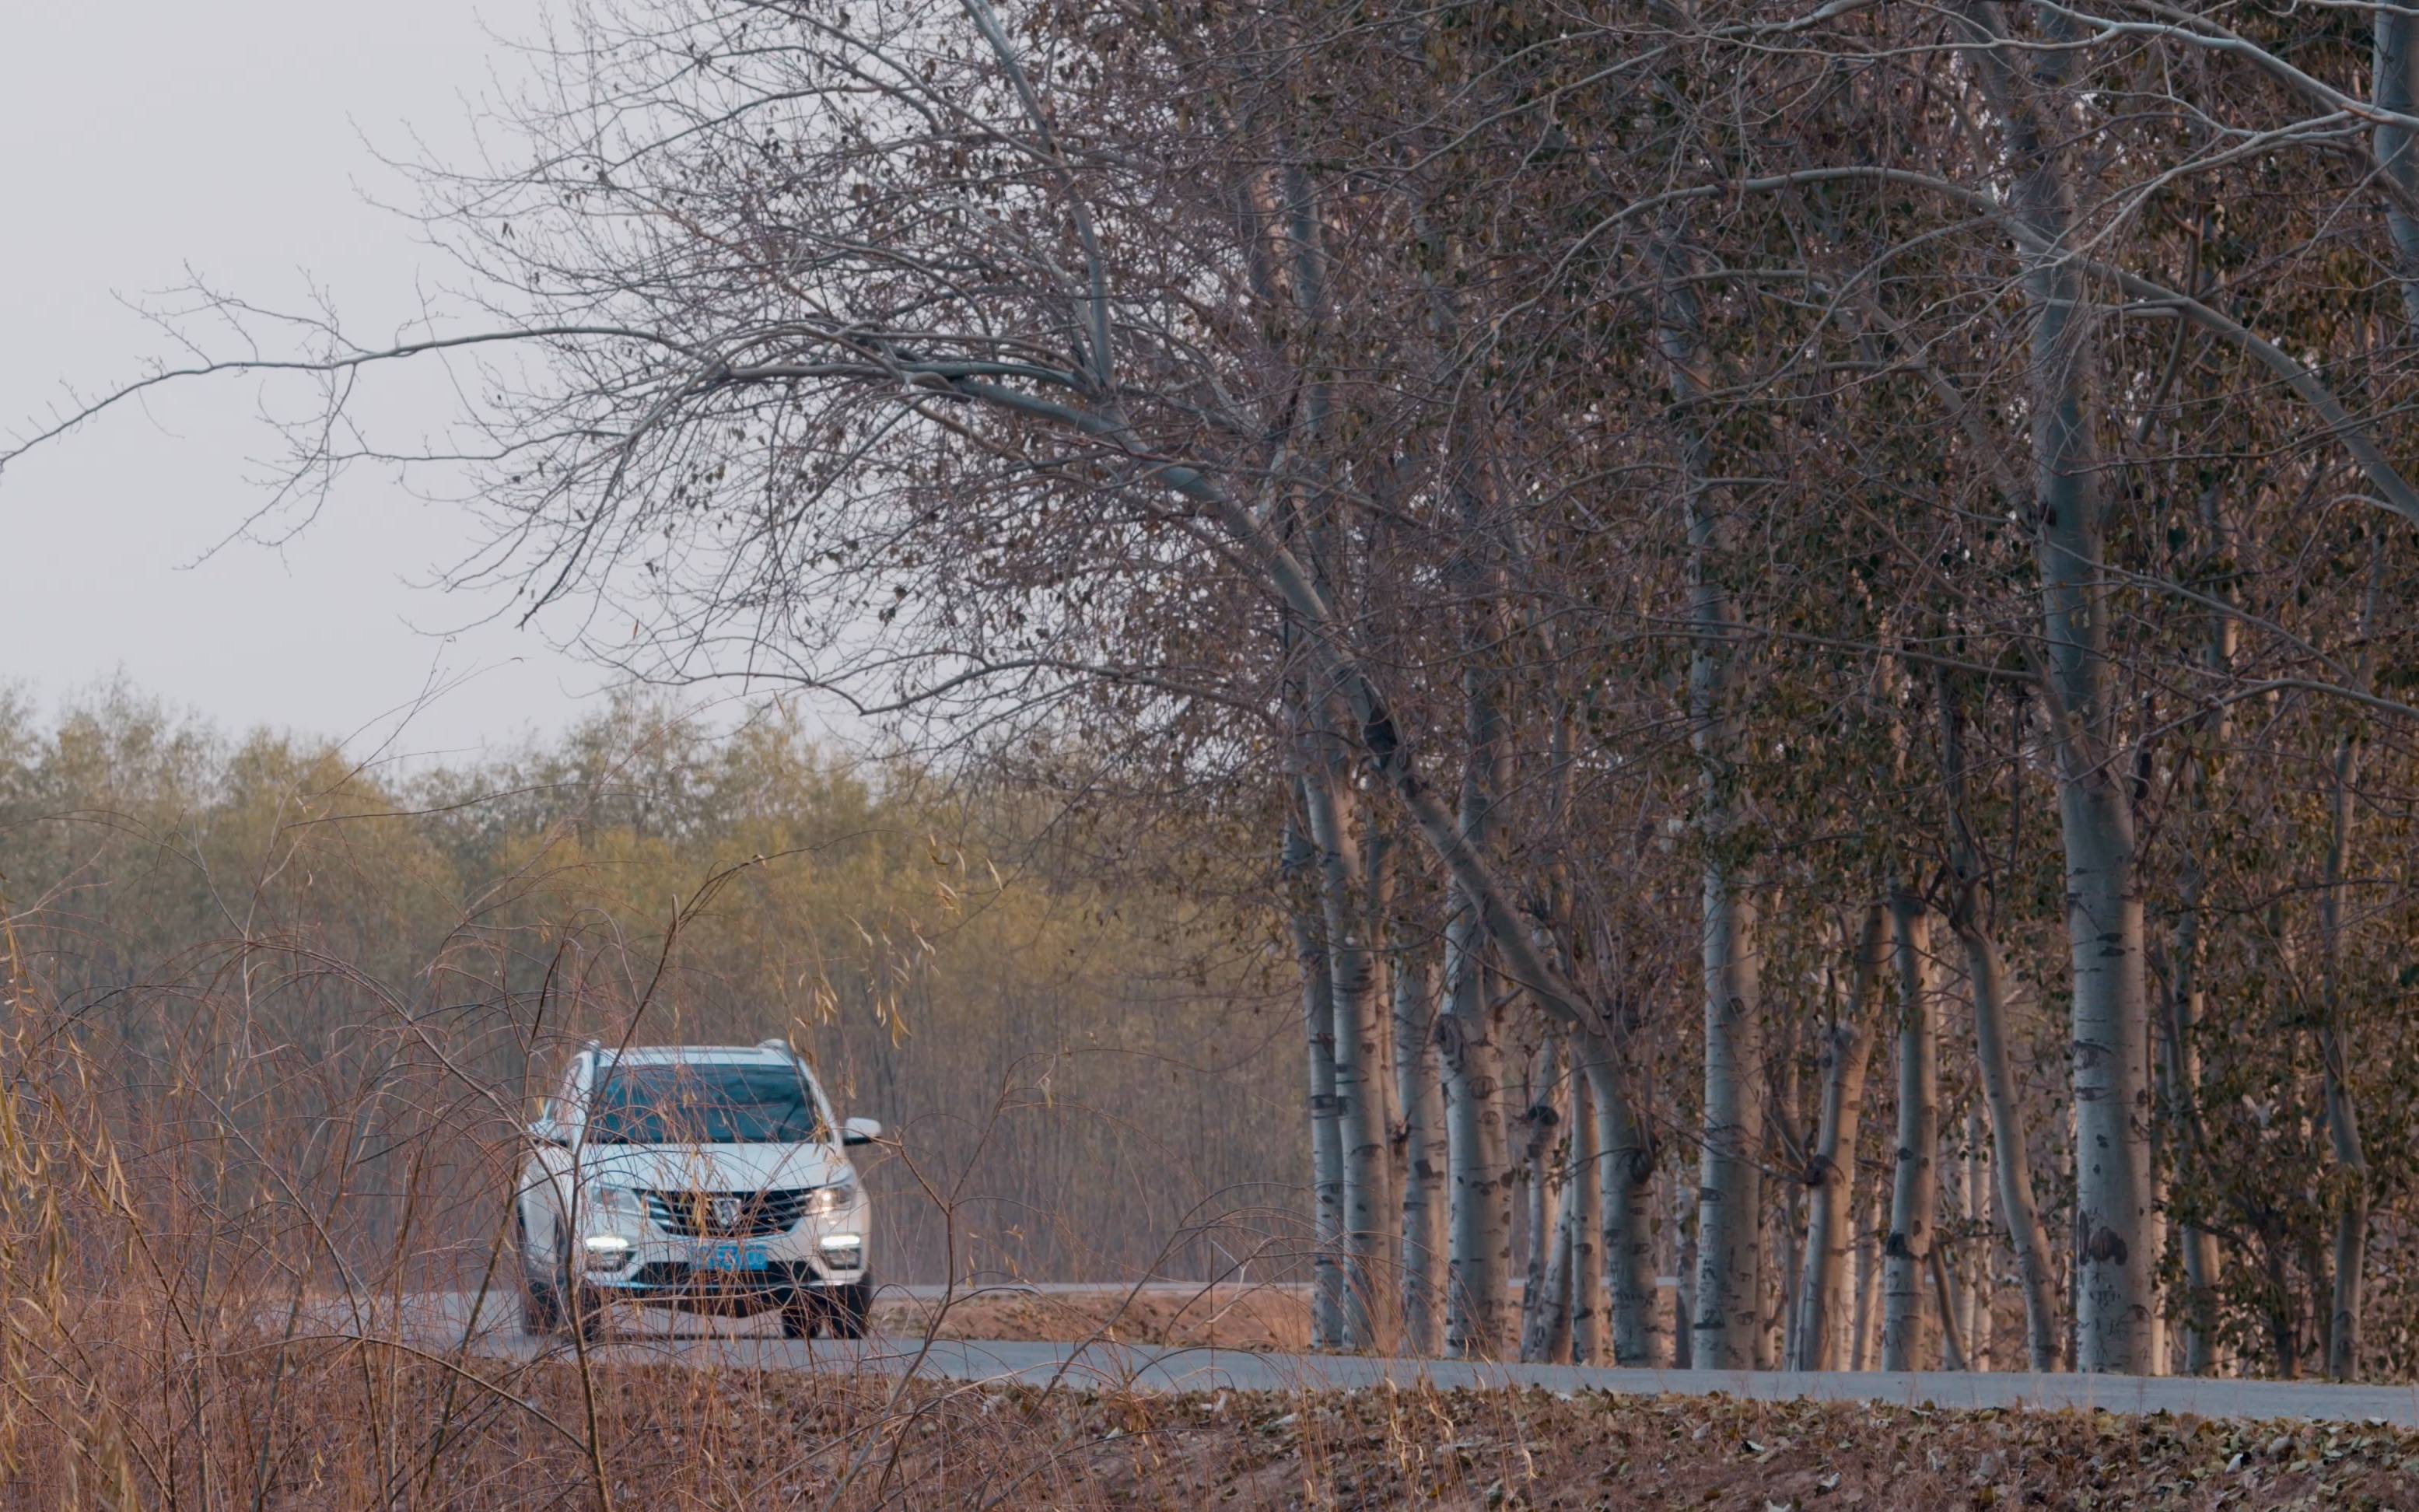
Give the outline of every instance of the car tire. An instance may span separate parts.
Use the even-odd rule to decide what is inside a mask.
[[[525,1215],[516,1201],[513,1213],[516,1250],[520,1261],[521,1282],[520,1325],[523,1335],[540,1336],[558,1334],[563,1326],[562,1292],[546,1280],[541,1279],[532,1269],[532,1257]]]
[[[793,1339],[811,1339],[822,1332],[824,1315],[820,1298],[801,1288],[792,1293],[779,1309],[783,1337]]]
[[[547,1283],[524,1277],[520,1311],[521,1332],[526,1335],[540,1336],[558,1335],[563,1327],[562,1310],[559,1294]]]
[[[825,1321],[831,1337],[860,1340],[867,1335],[871,1287],[870,1279],[861,1279],[856,1282],[826,1288],[823,1300]]]
[[[573,1283],[567,1286],[565,1293],[571,1300],[572,1324],[582,1343],[598,1343],[605,1337],[607,1329],[607,1299],[599,1289],[583,1284]]]

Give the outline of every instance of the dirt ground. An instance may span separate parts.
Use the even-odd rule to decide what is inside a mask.
[[[1099,1439],[1079,1477],[1100,1501],[1113,1506],[1424,1507],[1570,1512],[1665,1507],[1739,1509],[1743,1512],[1920,1512],[1978,1507],[2340,1509],[2419,1508],[2419,1434],[2379,1428],[2336,1428],[2067,1412],[1942,1412],[1917,1407],[1506,1392],[1378,1391],[1298,1396],[1216,1396],[1126,1403],[1128,1449]]]
[[[152,1352],[107,1351],[126,1411],[82,1409],[62,1390],[28,1394],[8,1473],[0,1473],[0,1512],[198,1504],[191,1487],[212,1485],[210,1503],[293,1512],[393,1505],[489,1509],[757,1507],[818,1512],[1596,1512],[1681,1508],[1731,1512],[1979,1512],[1982,1509],[2412,1512],[2419,1507],[2419,1433],[2379,1427],[1871,1404],[1434,1388],[1128,1395],[1063,1383],[1048,1388],[667,1363],[655,1356],[443,1361],[337,1338],[298,1342],[280,1374],[262,1368],[270,1350],[234,1353],[209,1428],[165,1436]]]
[[[1136,1293],[1121,1290],[1042,1293],[1005,1288],[981,1289],[953,1300],[944,1312],[938,1303],[893,1296],[879,1300],[874,1316],[875,1330],[894,1337],[923,1335],[938,1313],[937,1337],[1013,1341],[1072,1341],[1097,1338],[1109,1342],[1287,1351],[1306,1350],[1310,1339],[1307,1300],[1300,1290],[1228,1284],[1181,1289],[1156,1288]]]
[[[1627,1508],[1734,1508],[1744,1512],[1924,1512],[1974,1508],[2332,1509],[2419,1512],[2419,1434],[2390,1428],[2006,1410],[1949,1412],[1917,1406],[1418,1389],[1284,1395],[1252,1394],[1097,1398],[1009,1391],[994,1396],[999,1408],[1033,1414],[1060,1446],[1050,1473],[1072,1506],[1313,1509],[1432,1507],[1485,1512],[1614,1512]],[[1265,1350],[1305,1348],[1307,1305],[1300,1291],[1225,1287],[1183,1292],[981,1293],[955,1303],[938,1324],[940,1336],[1031,1340],[1085,1338]],[[892,1300],[878,1318],[886,1333],[919,1332],[932,1320],[932,1304]]]

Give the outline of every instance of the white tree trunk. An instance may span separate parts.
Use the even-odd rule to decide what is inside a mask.
[[[1965,951],[1974,1012],[1979,1078],[1991,1122],[1996,1180],[1995,1198],[2013,1256],[2026,1307],[2028,1368],[2039,1373],[2057,1369],[2059,1321],[2053,1301],[2056,1287],[2048,1241],[2034,1196],[2020,1108],[2016,1102],[2005,1035],[2005,974],[1995,941],[1976,918],[1970,902],[1960,907],[1954,921]]]
[[[1826,1027],[1821,1047],[1822,1101],[1815,1144],[1806,1175],[1810,1205],[1795,1330],[1784,1364],[1790,1369],[1834,1370],[1852,1368],[1856,1235],[1853,1215],[1862,1104],[1872,1042],[1872,1009],[1886,965],[1886,917],[1881,904],[1869,906],[1857,944],[1849,996],[1840,1021]]]
[[[1446,1182],[1449,1161],[1442,1083],[1433,1037],[1437,1013],[1434,969],[1416,966],[1408,952],[1398,949],[1394,972],[1394,1047],[1396,1083],[1404,1136],[1400,1270],[1403,1349],[1415,1357],[1435,1356],[1443,1345],[1446,1252]]]
[[[1758,1027],[1760,998],[1754,905],[1729,849],[1734,845],[1737,721],[1733,697],[1737,672],[1739,612],[1719,579],[1727,532],[1709,478],[1709,449],[1696,411],[1710,391],[1702,312],[1683,251],[1669,244],[1657,248],[1661,287],[1656,336],[1671,375],[1689,548],[1690,618],[1697,630],[1689,665],[1689,712],[1703,785],[1697,825],[1708,856],[1703,881],[1702,941],[1705,1026],[1703,1116],[1692,1354],[1699,1368],[1748,1369],[1756,1367],[1764,1335],[1761,1159],[1763,1129]]]
[[[1900,992],[1897,1045],[1897,1144],[1885,1269],[1881,1368],[1896,1372],[1933,1368],[1934,1342],[1925,1303],[1932,1287],[1931,1254],[1936,1237],[1938,1119],[1937,1002],[1929,942],[1928,913],[1918,896],[1894,887],[1889,907]]]
[[[1941,1257],[1944,1297],[1943,1339],[1954,1339],[1964,1368],[1977,1369],[1972,1349],[1973,1290],[1968,1281],[1972,1247],[1965,1229],[1971,1204],[1968,1160],[1963,1150],[1943,1147],[1941,1169],[1941,1197],[1945,1217],[1935,1239],[1935,1252]]]
[[[1374,1349],[1389,1289],[1383,1278],[1393,1195],[1389,1185],[1377,953],[1366,933],[1368,918],[1362,895],[1367,883],[1348,775],[1342,768],[1340,748],[1316,748],[1305,752],[1302,788],[1318,862],[1319,892],[1332,981],[1334,1119],[1340,1149],[1338,1262],[1341,1308],[1339,1348],[1359,1351]]]
[[[1299,908],[1290,914],[1290,927],[1302,984],[1307,1052],[1313,1186],[1312,1330],[1314,1347],[1333,1348],[1340,1341],[1343,1322],[1342,1272],[1338,1260],[1342,1202],[1342,1143],[1335,1113],[1333,1000],[1328,954],[1312,916]],[[1288,828],[1287,850],[1289,856],[1304,850],[1298,832]]]
[[[1561,1036],[1549,1027],[1541,1041],[1527,1079],[1528,1104],[1522,1112],[1525,1232],[1525,1262],[1520,1314],[1519,1359],[1525,1363],[1544,1363],[1557,1326],[1556,1314],[1568,1298],[1567,1271],[1558,1277],[1552,1273],[1554,1252],[1562,1228],[1558,1215],[1563,1194],[1552,1158],[1563,1122],[1558,1105],[1561,1084]]]
[[[1965,1244],[1964,1284],[1967,1310],[1962,1323],[1973,1369],[1985,1371],[1995,1368],[1995,1293],[1998,1270],[1991,1219],[1991,1164],[1988,1151],[1986,1121],[1979,1106],[1969,1104],[1966,1116],[1965,1204],[1964,1213],[1970,1238]]]
[[[1603,1161],[1599,1158],[1595,1093],[1590,1080],[1576,1070],[1570,1083],[1568,1129],[1571,1150],[1565,1180],[1571,1255],[1567,1270],[1570,1359],[1578,1365],[1602,1364],[1603,1308],[1599,1295],[1601,1273],[1596,1261],[1601,1225]],[[1584,1051],[1575,1048],[1575,1057],[1584,1057]]]
[[[1585,1053],[1581,1069],[1589,1087],[1595,1127],[1601,1249],[1613,1365],[1648,1367],[1665,1363],[1664,1324],[1655,1270],[1654,1205],[1659,1153],[1643,1119],[1635,1116],[1606,1049],[1592,1045]]]
[[[1759,986],[1753,943],[1754,904],[1735,891],[1726,870],[1718,864],[1708,867],[1704,880],[1704,1110],[1700,1174],[1692,1357],[1697,1368],[1752,1369],[1762,1330],[1762,1114],[1755,1037]]]
[[[1449,1004],[1438,1022],[1436,1040],[1444,1078],[1449,1142],[1449,1277],[1447,1350],[1458,1358],[1498,1358],[1506,1340],[1511,1228],[1509,1204],[1507,1135],[1501,1104],[1500,1018],[1487,989],[1481,933],[1472,908],[1458,898],[1456,887],[1450,896],[1446,943]]]
[[[2410,127],[2382,120],[2373,129],[2372,148],[2380,176],[2395,192],[2386,195],[2386,215],[2396,274],[2400,282],[2406,322],[2419,329],[2419,219],[2410,208],[2419,197],[2419,147]],[[2380,6],[2372,14],[2372,101],[2382,112],[2409,118],[2419,102],[2419,21],[2405,7]]]
[[[2026,1142],[2006,1041],[2006,975],[1997,946],[1982,909],[1980,848],[1967,821],[1964,719],[1955,682],[1944,676],[1938,683],[1953,881],[1949,920],[1964,952],[1974,1025],[1979,1088],[1990,1123],[1996,1178],[1995,1202],[2014,1260],[2026,1308],[2027,1367],[2039,1373],[2057,1369],[2058,1361],[2058,1319],[2051,1300],[2055,1291],[2051,1255],[2033,1191]]]
[[[1485,951],[1490,942],[1522,964],[1531,952],[1527,933],[1499,899],[1480,892],[1479,865],[1456,868],[1447,893],[1446,951],[1448,1001],[1436,1035],[1446,1087],[1450,1159],[1448,1351],[1461,1358],[1499,1359],[1510,1339],[1508,1297],[1512,1235],[1508,1136],[1502,1103],[1502,1014],[1490,990]],[[1473,666],[1465,672],[1465,757],[1459,810],[1449,838],[1468,861],[1486,856],[1494,798],[1509,782],[1509,755],[1491,672]],[[1543,975],[1533,964],[1526,975]]]
[[[1577,1323],[1575,1299],[1582,1269],[1580,1257],[1583,1210],[1579,1195],[1591,1184],[1578,1163],[1583,1124],[1578,1078],[1565,1076],[1559,1081],[1552,1100],[1561,1114],[1556,1126],[1569,1137],[1566,1145],[1557,1138],[1549,1150],[1546,1173],[1549,1190],[1550,1232],[1544,1236],[1545,1263],[1540,1269],[1540,1300],[1523,1341],[1524,1357],[1539,1363],[1569,1363]]]
[[[2042,689],[2049,706],[2068,882],[2078,1227],[2075,1288],[2077,1369],[2151,1374],[2162,1368],[2153,1322],[2155,1254],[2149,1253],[2148,1011],[2134,822],[2109,664],[2113,617],[2103,575],[2104,527],[2090,384],[2097,354],[2090,332],[2093,305],[2065,242],[2076,215],[2061,153],[2069,135],[2061,100],[2074,54],[2065,47],[2018,47],[1995,0],[1968,0],[1962,9],[1979,81],[1989,100],[2012,173],[2010,206],[2040,250],[2026,250],[2024,286],[2032,326],[2029,401],[2036,484],[2034,522],[2042,618]],[[2047,9],[2037,13],[2051,43],[2073,40],[2068,22]]]

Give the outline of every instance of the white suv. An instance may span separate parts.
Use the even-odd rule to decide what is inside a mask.
[[[514,1212],[524,1284],[524,1328],[540,1335],[575,1327],[593,1339],[611,1300],[747,1315],[778,1306],[788,1336],[863,1335],[870,1295],[868,1199],[843,1148],[879,1138],[879,1124],[860,1118],[840,1124],[809,1067],[781,1041],[753,1047],[674,1046],[609,1050],[592,1041],[574,1059],[536,1123]]]

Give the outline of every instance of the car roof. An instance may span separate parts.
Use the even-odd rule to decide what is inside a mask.
[[[791,1064],[795,1061],[790,1051],[763,1046],[656,1045],[628,1047],[619,1052],[604,1051],[603,1057],[631,1064],[668,1063],[718,1063]]]

